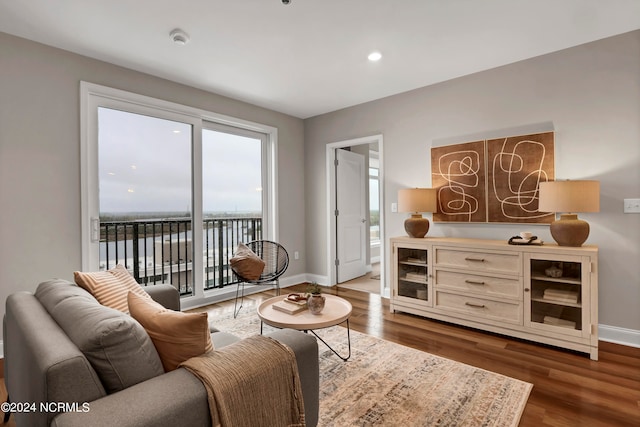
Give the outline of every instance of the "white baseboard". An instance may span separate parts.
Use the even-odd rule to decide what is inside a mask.
[[[309,282],[307,274],[299,274],[293,276],[285,277],[280,279],[280,287],[282,288],[291,286],[302,283]]]
[[[322,286],[329,286],[329,279],[327,276],[311,274],[307,274],[303,276],[307,279],[302,282],[314,282]]]
[[[3,342],[4,341],[0,340],[0,358],[4,358],[4,349]]]
[[[633,347],[640,348],[640,331],[612,326],[604,325],[600,324],[598,327],[599,340]]]

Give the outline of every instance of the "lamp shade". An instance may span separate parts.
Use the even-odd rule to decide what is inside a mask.
[[[587,180],[569,180],[565,181],[557,181],[543,182],[539,184],[539,202],[538,211],[543,212],[564,212],[568,213],[589,212],[599,212],[600,202],[599,204],[600,186],[599,181]]]
[[[416,213],[429,212],[437,212],[437,189],[425,188],[413,188],[409,189],[401,189],[398,193],[398,212],[412,212]]]

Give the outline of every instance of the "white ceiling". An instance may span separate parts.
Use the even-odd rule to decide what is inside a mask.
[[[303,118],[309,117],[577,45],[640,28],[640,0],[292,0],[288,6],[277,0],[0,0],[0,31],[36,41]],[[181,46],[172,42],[168,34],[178,26],[192,37],[188,44]],[[366,57],[373,49],[383,53],[382,61],[370,63]]]

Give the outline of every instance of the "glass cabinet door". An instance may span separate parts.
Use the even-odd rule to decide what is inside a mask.
[[[429,290],[428,271],[427,250],[402,247],[397,247],[397,296],[411,299],[415,301],[429,301]]]
[[[556,333],[572,335],[581,335],[583,330],[586,326],[585,316],[588,309],[588,274],[584,271],[588,265],[579,257],[565,257],[546,259],[529,257],[528,264],[529,287],[524,290],[530,295],[527,299],[528,322],[530,327],[547,329]]]

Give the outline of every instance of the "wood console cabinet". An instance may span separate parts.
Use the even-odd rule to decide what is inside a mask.
[[[593,361],[598,359],[598,310],[597,247],[590,245],[579,247],[562,247],[548,242],[541,246],[525,245],[509,245],[506,241],[454,238],[423,238],[397,237],[391,239],[392,260],[391,265],[391,312],[400,311],[528,340],[588,353]]]

